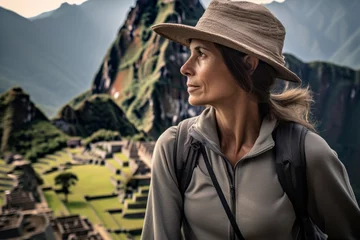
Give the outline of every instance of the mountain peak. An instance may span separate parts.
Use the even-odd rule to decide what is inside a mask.
[[[118,131],[123,136],[132,136],[139,133],[138,132],[135,127],[127,119],[123,111],[113,100],[109,95],[103,94],[91,95],[81,100],[74,109],[68,103],[62,108],[57,117],[53,120],[53,124],[55,125],[64,132],[70,135],[87,137],[100,129],[104,129]]]
[[[31,101],[29,95],[24,92],[22,88],[18,87],[13,87],[4,93],[0,95],[0,135],[2,140],[1,145],[1,151],[6,150],[9,142],[10,137],[12,133],[18,130],[23,128],[30,123],[34,122],[38,120],[42,120],[49,121],[46,117]]]
[[[187,93],[184,78],[178,71],[183,61],[189,54],[188,49],[172,43],[151,31],[150,26],[158,23],[169,22],[183,23],[189,25],[194,25],[203,13],[204,9],[199,0],[137,0],[135,7],[131,8],[124,25],[120,29],[117,39],[111,47],[99,71],[95,77],[91,93],[107,93],[114,97],[116,103],[123,108],[127,118],[140,130],[155,138],[169,126],[185,118],[198,114],[200,109],[187,104]]]
[[[30,99],[30,96],[26,93],[24,91],[21,87],[16,86],[3,93],[0,97],[0,107],[1,111],[8,117],[12,117],[12,120],[16,126],[20,126],[27,123],[37,119],[46,120],[48,119],[45,116],[35,105]],[[1,120],[2,115],[0,115],[0,121]]]
[[[14,93],[24,94],[24,92],[22,88],[18,86],[16,86],[12,88],[11,89],[10,91]]]
[[[71,6],[76,5],[74,4],[70,4],[66,2],[65,2],[61,4],[60,8],[70,7]]]

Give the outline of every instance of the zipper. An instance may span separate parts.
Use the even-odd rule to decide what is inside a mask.
[[[236,204],[235,185],[235,168],[234,171],[231,171],[229,167],[229,163],[230,163],[227,158],[223,156],[224,160],[226,160],[222,162],[226,165],[224,166],[226,169],[226,170],[230,187],[230,193],[231,199],[230,197],[231,204],[230,202],[231,211],[235,218],[236,221]],[[235,240],[235,233],[233,228],[231,224],[230,225],[230,239],[228,240]]]
[[[231,195],[232,207],[232,212],[234,216],[234,217],[236,221],[236,199],[235,192],[234,181],[234,177],[232,183],[230,186]],[[234,228],[233,230],[231,226],[231,239],[234,240],[235,240],[235,239]]]

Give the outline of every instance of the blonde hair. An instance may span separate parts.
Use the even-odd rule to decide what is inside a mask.
[[[271,93],[269,100],[269,109],[271,114],[280,120],[286,121],[290,121],[298,123],[304,126],[313,131],[315,131],[315,123],[311,122],[310,118],[311,113],[310,108],[313,101],[312,93],[308,87],[304,88],[300,88],[286,89],[282,92],[277,94]]]

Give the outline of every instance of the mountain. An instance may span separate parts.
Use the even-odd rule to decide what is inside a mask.
[[[340,158],[347,167],[348,170],[357,184],[358,191],[360,191],[360,176],[357,174],[360,167],[360,151],[358,147],[360,144],[360,130],[355,127],[360,119],[360,70],[355,71],[350,68],[340,66],[325,62],[314,62],[306,63],[302,62],[291,55],[287,55],[286,60],[289,68],[298,74],[302,78],[304,86],[310,86],[314,96],[314,104],[312,108],[313,117],[318,123],[317,129],[320,135],[325,138],[329,145],[336,150]]]
[[[181,119],[198,114],[202,108],[194,108],[187,103],[187,93],[185,89],[185,80],[179,72],[180,66],[188,55],[187,49],[176,44],[171,43],[156,35],[149,27],[154,24],[162,22],[179,22],[194,25],[204,10],[198,0],[174,1],[138,0],[135,7],[130,10],[126,21],[104,59],[96,76],[92,88],[92,93],[107,93],[113,96],[115,100],[124,110],[129,120],[139,129],[156,138],[169,126],[174,124]]]
[[[78,93],[73,90],[79,87],[75,82],[74,73],[68,72],[64,63],[48,44],[41,31],[37,28],[35,24],[24,18],[10,11],[0,8],[0,31],[3,32],[0,43],[0,80],[0,91],[3,92],[9,88],[18,85],[26,89],[34,96],[34,100],[43,104],[42,108],[46,111],[55,107],[58,102],[65,96],[69,97]],[[57,93],[54,89],[62,90],[62,93]]]
[[[71,5],[64,3],[60,8],[29,20],[1,7],[0,10],[0,30],[2,34],[0,42],[0,92],[3,92],[17,84],[26,89],[48,116],[53,117],[58,109],[73,98],[91,87],[91,81],[108,47],[114,39],[128,9],[128,6],[124,7],[123,1],[113,0],[102,1],[98,0],[90,0],[80,5]]]
[[[140,133],[129,121],[128,121],[120,107],[115,103],[109,95],[102,94],[98,95],[92,95],[87,92],[74,99],[71,103],[64,106],[59,112],[57,117],[52,122],[60,129],[69,135],[76,136],[87,137],[101,129],[111,130],[119,132],[122,137],[132,137]]]
[[[359,44],[360,38],[360,28],[358,18],[358,14],[360,11],[360,2],[357,0],[315,0],[287,0],[282,3],[274,2],[265,5],[269,10],[275,14],[284,25],[287,33],[284,48],[284,52],[293,54],[304,61],[311,61],[318,60],[329,61],[343,66],[347,66],[356,69],[360,69],[360,48]]]
[[[58,149],[65,146],[68,136],[55,127],[30,99],[30,96],[17,86],[0,95],[0,131],[1,145],[0,154],[4,156],[8,153],[15,153],[23,155],[32,160],[39,156],[40,157],[50,151]]]

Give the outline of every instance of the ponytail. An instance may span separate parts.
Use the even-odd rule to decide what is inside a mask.
[[[313,131],[315,131],[315,126],[310,120],[310,107],[313,102],[312,94],[308,86],[307,88],[300,88],[286,89],[281,93],[277,94],[271,93],[269,101],[269,110],[272,116],[273,116],[280,120],[286,121],[290,121],[298,123],[304,126]]]

